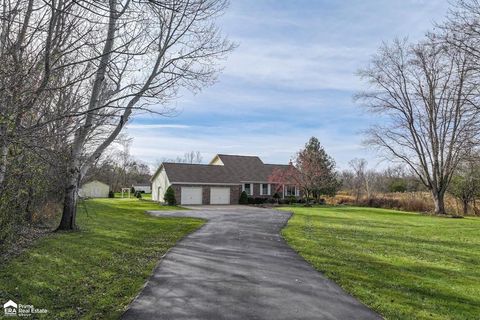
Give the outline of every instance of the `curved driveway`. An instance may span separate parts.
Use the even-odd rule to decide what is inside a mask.
[[[143,290],[123,315],[123,319],[203,319],[207,320],[226,319],[286,319],[380,319],[379,315],[370,310],[314,269],[287,245],[279,233],[290,217],[288,212],[239,206],[213,207],[194,207],[193,210],[169,212],[163,211],[150,213],[159,216],[184,216],[205,218],[209,221],[200,229],[186,237],[170,250],[157,267]]]

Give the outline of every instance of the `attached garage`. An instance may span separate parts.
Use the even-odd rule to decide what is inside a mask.
[[[230,188],[228,187],[212,187],[210,190],[210,204],[230,204]]]
[[[201,205],[202,203],[202,187],[181,187],[181,204],[184,205]]]

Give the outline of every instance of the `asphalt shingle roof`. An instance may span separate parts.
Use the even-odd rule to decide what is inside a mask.
[[[287,168],[287,165],[264,164],[259,157],[255,156],[221,155],[217,155],[223,163],[223,165],[215,165],[175,163],[163,163],[164,168],[171,183],[187,182],[196,183],[227,183],[256,182],[268,182],[269,177],[274,169],[279,168]]]

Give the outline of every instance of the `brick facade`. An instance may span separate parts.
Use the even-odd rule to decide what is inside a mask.
[[[238,204],[242,187],[241,185],[206,185],[208,184],[203,185],[181,184],[175,184],[171,186],[173,187],[175,193],[175,197],[178,204],[181,204],[181,187],[202,187],[202,204],[206,205],[210,204],[210,188],[220,188],[224,187],[226,188],[230,188],[230,204]]]
[[[202,187],[202,204],[206,205],[210,205],[210,188],[220,188],[224,187],[226,188],[230,188],[230,204],[238,204],[241,193],[243,189],[243,184],[239,185],[212,185],[204,184],[206,185],[184,184],[173,184],[172,187],[175,193],[175,197],[178,204],[181,204],[181,187]],[[253,187],[253,195],[249,195],[249,197],[256,198],[272,198],[276,191],[276,185],[271,184],[271,195],[260,195],[261,183],[252,183]],[[280,187],[280,191],[278,192],[281,198],[283,198],[283,189],[284,188]]]

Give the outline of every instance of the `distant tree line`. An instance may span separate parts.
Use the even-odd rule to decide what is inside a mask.
[[[129,147],[129,140],[120,142],[120,148],[112,148],[111,152],[106,152],[89,170],[83,180],[85,181],[94,180],[98,180],[108,184],[113,192],[120,192],[122,188],[131,187],[134,185],[150,185],[151,172],[148,165],[135,158],[130,154]]]
[[[427,190],[416,176],[401,166],[389,167],[382,170],[374,170],[368,168],[368,162],[364,159],[355,158],[349,162],[349,169],[341,171],[342,188],[352,193],[355,197],[357,201],[362,197],[370,198],[372,196],[379,193],[406,192],[426,191]]]

